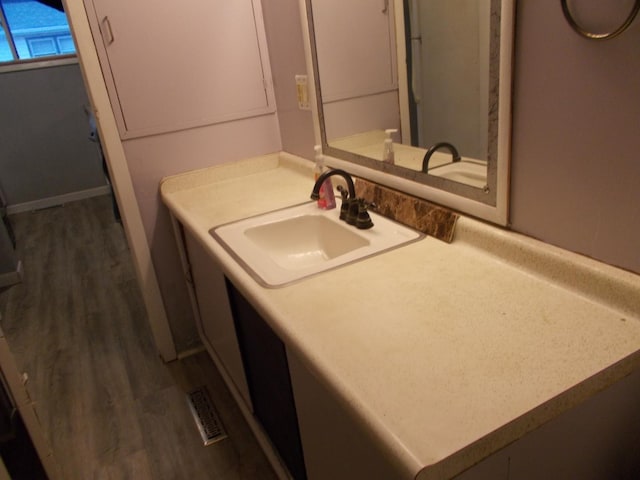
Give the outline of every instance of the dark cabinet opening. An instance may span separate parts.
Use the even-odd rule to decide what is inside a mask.
[[[250,393],[254,409],[254,414],[268,435],[295,480],[306,480],[306,474],[296,412],[288,366],[285,345],[256,311],[228,279],[226,279],[228,293]]]

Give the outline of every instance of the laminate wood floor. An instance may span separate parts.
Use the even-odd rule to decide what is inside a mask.
[[[67,204],[59,207],[11,216],[24,269],[24,281],[0,292],[1,324],[20,369],[30,376],[27,385],[64,480],[111,479],[159,480],[236,479],[271,479],[276,477],[209,357],[204,352],[170,364],[161,361],[154,346],[122,227],[114,221],[109,196],[102,196]],[[229,437],[208,447],[203,445],[187,404],[186,391],[203,384],[207,385]]]

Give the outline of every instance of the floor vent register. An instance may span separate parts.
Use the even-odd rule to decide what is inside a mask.
[[[212,401],[208,389],[204,386],[191,391],[187,395],[188,403],[193,416],[205,446],[207,446],[227,438],[227,434]]]

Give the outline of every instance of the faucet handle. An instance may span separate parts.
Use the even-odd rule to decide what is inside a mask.
[[[363,199],[363,202],[367,210],[372,209],[375,211],[378,209],[378,205],[374,202],[367,202],[367,201]]]
[[[360,206],[360,202],[363,200],[356,198],[347,200],[346,218],[344,220],[350,225],[355,225],[358,217]]]
[[[368,203],[362,199],[358,199],[358,212],[357,217],[355,223],[356,228],[361,229],[368,229],[374,226],[374,225],[367,210],[367,208],[375,204]]]
[[[369,208],[377,208],[376,204],[372,202],[367,202],[362,198],[350,198],[346,189],[342,186],[338,184],[337,188],[341,195],[342,201],[339,218],[349,224],[355,226],[359,229],[367,229],[373,227],[373,223],[367,210]]]
[[[348,198],[349,195],[347,190],[341,185],[338,185],[337,188],[341,195],[342,200],[339,218],[346,221],[349,211],[349,207],[352,200]]]

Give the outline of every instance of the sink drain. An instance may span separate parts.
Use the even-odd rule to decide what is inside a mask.
[[[189,406],[205,446],[207,446],[227,438],[227,434],[215,408],[208,391],[206,387],[202,386],[188,393],[187,398]]]

